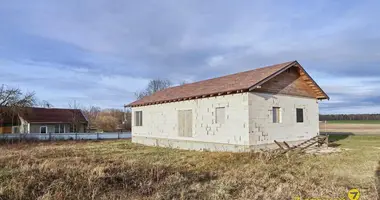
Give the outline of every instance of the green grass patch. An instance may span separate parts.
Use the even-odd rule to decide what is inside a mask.
[[[330,120],[332,121],[328,121],[327,123],[332,124],[380,124],[380,120]]]

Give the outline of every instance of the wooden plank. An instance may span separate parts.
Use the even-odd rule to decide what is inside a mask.
[[[301,143],[297,145],[292,147],[292,149],[295,149],[300,147],[308,143],[316,141],[318,142],[317,136],[318,137],[317,135],[316,137],[314,137]]]
[[[274,141],[282,150],[286,150],[281,146],[281,144],[275,140]]]
[[[313,142],[306,146],[301,148],[301,150],[307,149],[308,148],[312,146],[313,145],[314,145],[320,141],[316,141],[314,142]]]
[[[292,147],[288,146],[290,145],[284,141],[285,142],[283,142],[285,146],[289,149]]]

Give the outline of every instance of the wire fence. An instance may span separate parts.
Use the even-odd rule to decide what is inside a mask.
[[[38,133],[20,134],[0,134],[0,141],[7,142],[11,142],[32,141],[49,141],[72,140],[101,140],[130,139],[131,137],[131,133],[127,132],[116,132],[114,133],[52,133],[42,134]]]

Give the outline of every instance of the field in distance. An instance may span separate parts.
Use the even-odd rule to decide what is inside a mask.
[[[335,145],[342,149],[342,152],[325,155],[318,155],[304,154],[295,152],[272,159],[274,155],[268,152],[258,153],[242,153],[200,152],[170,149],[137,145],[125,140],[92,142],[77,142],[73,141],[4,145],[0,145],[0,199],[164,199],[299,199],[328,199],[346,199],[348,190],[356,187],[361,193],[360,200],[369,200],[378,199],[380,177],[375,173],[380,164],[380,136],[331,136],[330,140],[336,140]]]
[[[341,121],[329,121],[326,123],[324,122],[320,122],[320,131],[321,133],[334,134],[338,134],[359,135],[380,135],[380,120],[345,120]]]
[[[380,124],[380,120],[330,120],[332,121],[327,121],[327,123],[332,124]]]

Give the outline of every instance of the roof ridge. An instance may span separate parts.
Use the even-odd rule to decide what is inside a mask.
[[[254,69],[244,71],[231,74],[229,74],[221,76],[211,78],[194,82],[182,85],[179,85],[163,89],[163,90],[158,91],[156,92],[161,92],[166,90],[174,88],[178,88],[182,87],[186,85],[189,85],[199,83],[206,82],[211,80],[223,78],[231,76],[235,76],[241,74],[247,73],[258,70],[274,67],[280,65],[284,65],[284,64],[288,65],[294,62],[296,62],[296,60],[292,60],[294,61],[290,61],[277,64],[269,65],[263,67],[259,67]]]
[[[54,108],[56,107],[51,108],[37,107],[23,107],[26,108],[39,109],[54,110],[82,110],[78,108]]]
[[[22,108],[26,108],[41,109],[48,109],[53,110],[51,109],[62,110],[82,110],[79,108],[57,108],[53,107],[51,108],[37,107],[24,107]],[[0,106],[0,108],[10,108],[7,106]]]
[[[297,62],[296,60],[270,65],[249,70],[212,78],[191,83],[172,87],[161,90],[154,93],[153,94],[137,100],[125,106],[142,106],[147,104],[158,103],[163,103],[177,100],[178,101],[198,96],[202,98],[208,95],[227,93],[233,91],[239,91],[246,90],[276,73],[277,73],[285,68],[290,66]]]

